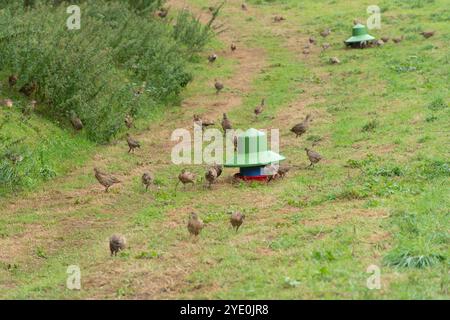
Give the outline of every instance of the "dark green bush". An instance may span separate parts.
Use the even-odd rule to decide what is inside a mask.
[[[136,116],[159,104],[173,101],[192,78],[186,68],[187,60],[205,44],[212,32],[210,25],[204,26],[183,10],[173,26],[154,16],[153,11],[163,5],[162,0],[118,1],[99,0],[94,2],[76,1],[81,7],[81,30],[67,30],[66,21],[69,16],[66,12],[67,2],[37,0],[30,3],[0,0],[0,53],[0,71],[19,75],[17,89],[27,83],[36,82],[38,87],[35,97],[40,103],[48,106],[42,112],[61,123],[69,125],[69,116],[73,111],[82,119],[88,138],[98,142],[108,141],[122,129],[124,116],[129,113]],[[137,97],[133,92],[142,85],[145,93]]]

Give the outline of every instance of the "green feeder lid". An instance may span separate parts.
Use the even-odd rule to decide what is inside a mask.
[[[367,33],[367,30],[365,26],[361,24],[357,24],[353,27],[352,32],[352,37],[351,37],[344,42],[349,43],[357,43],[361,42],[374,40],[375,38]]]
[[[231,159],[226,159],[224,166],[227,167],[248,167],[263,166],[280,161],[285,160],[285,157],[267,149],[267,137],[265,133],[252,128],[237,137],[238,140],[237,151]]]

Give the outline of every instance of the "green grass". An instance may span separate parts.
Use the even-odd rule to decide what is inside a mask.
[[[114,298],[153,297],[225,299],[448,299],[448,238],[450,197],[448,191],[450,169],[446,128],[449,118],[449,100],[448,25],[435,12],[448,13],[443,1],[380,2],[386,21],[382,30],[372,32],[378,36],[406,34],[402,44],[364,50],[343,50],[341,42],[348,36],[353,18],[363,18],[368,3],[354,2],[249,1],[250,13],[235,14],[231,4],[239,9],[240,2],[232,1],[222,12],[235,31],[246,35],[239,45],[263,50],[265,60],[261,72],[253,75],[251,91],[239,93],[242,103],[228,114],[238,128],[280,126],[283,155],[296,166],[284,180],[268,185],[222,184],[211,191],[198,186],[174,192],[179,166],[155,164],[160,188],[144,194],[137,175],[124,188],[112,190],[112,195],[81,194],[64,220],[60,215],[58,204],[50,203],[39,210],[24,208],[17,214],[3,213],[0,226],[6,240],[36,225],[45,227],[53,243],[35,243],[29,255],[23,252],[0,266],[0,288],[13,288],[0,295],[6,298]],[[212,94],[211,81],[216,77],[231,80],[241,67],[230,57],[211,67],[205,60],[194,72],[195,80],[182,95],[185,100]],[[327,26],[334,31],[327,41],[334,46],[328,51],[302,58],[303,43],[288,46],[285,39],[296,37],[306,40],[311,33],[321,40],[317,33]],[[124,173],[134,168],[143,155],[129,156],[118,145],[97,150],[108,158],[106,164],[112,171]],[[131,246],[117,258],[108,258],[107,239],[112,232],[125,233]],[[207,224],[197,242],[189,238],[185,226],[187,214],[194,209]],[[83,276],[81,292],[65,290],[66,269],[69,264],[80,264]],[[95,183],[91,173],[59,182],[53,190],[83,190]],[[311,111],[313,119],[309,133],[298,140],[288,133],[290,127]],[[381,291],[366,288],[367,267],[373,263],[381,268]],[[313,145],[326,158],[313,169],[303,169],[308,163],[302,148]],[[242,210],[248,218],[236,235],[229,226],[228,209]],[[191,114],[180,107],[160,120],[191,121]],[[254,122],[251,110],[265,96],[268,106],[259,122]],[[416,34],[423,28],[437,30],[436,36],[426,40]],[[271,24],[270,19],[275,13],[284,15],[288,20],[279,25]],[[215,40],[204,54],[228,46]],[[343,63],[331,66],[327,62],[329,56],[338,56]],[[202,9],[210,4],[202,0],[189,1]],[[204,113],[211,105],[198,105],[194,110]],[[164,155],[150,154],[151,161],[166,159]],[[294,114],[288,106],[304,103]],[[63,221],[77,228],[55,227]],[[201,176],[204,168],[190,167]],[[253,12],[257,12],[259,19],[249,19]],[[290,116],[287,121],[282,117],[286,112]],[[286,38],[277,36],[282,31]]]

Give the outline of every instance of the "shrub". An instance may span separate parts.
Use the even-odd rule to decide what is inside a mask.
[[[186,11],[182,11],[173,27],[151,13],[163,4],[162,0],[118,1],[99,0],[94,2],[76,1],[82,7],[81,30],[68,30],[66,26],[66,3],[62,1],[35,1],[27,7],[15,2],[0,2],[0,37],[0,69],[19,75],[17,89],[27,83],[36,82],[38,86],[35,98],[48,107],[42,112],[65,125],[69,124],[69,114],[75,112],[83,122],[88,138],[98,142],[106,142],[116,135],[124,125],[123,120],[127,113],[136,117],[159,104],[170,102],[177,98],[180,92],[193,78],[186,68],[187,60],[204,46],[212,34],[211,25],[213,20],[204,27]],[[140,86],[145,93],[138,97],[133,93]]]

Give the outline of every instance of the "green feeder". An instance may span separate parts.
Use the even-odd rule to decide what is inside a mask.
[[[231,159],[226,159],[224,166],[227,167],[240,167],[240,172],[235,176],[244,180],[248,180],[263,181],[270,177],[264,173],[264,167],[273,163],[280,161],[285,160],[285,157],[274,152],[268,149],[267,137],[265,133],[252,128],[246,131],[237,137],[237,151]]]
[[[373,36],[369,35],[365,26],[361,24],[357,24],[353,27],[352,32],[352,37],[351,37],[345,41],[345,44],[349,46],[354,45],[359,45],[373,41],[375,39]]]

